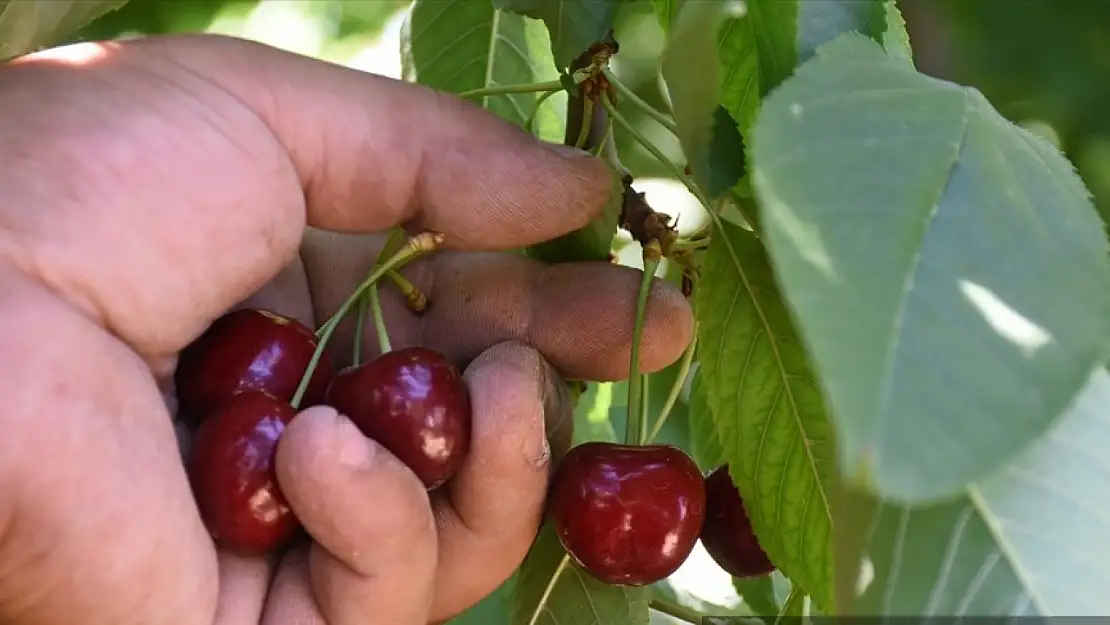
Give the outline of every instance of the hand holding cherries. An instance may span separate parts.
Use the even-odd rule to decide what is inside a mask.
[[[283,547],[297,535],[300,525],[276,482],[275,453],[282,433],[302,406],[327,404],[348,417],[359,429],[405,463],[430,491],[452,478],[469,452],[472,420],[469,391],[457,368],[441,354],[421,346],[391,350],[373,284],[402,258],[415,256],[413,240],[365,281],[316,332],[293,319],[266,310],[248,309],[226,313],[181,354],[175,377],[182,418],[198,426],[188,465],[198,510],[217,545],[244,554],[261,554]],[[692,459],[679,448],[639,439],[643,424],[635,424],[626,443],[587,442],[570,450],[553,475],[549,495],[549,513],[568,556],[597,579],[613,585],[648,585],[672,575],[687,559],[699,538],[713,559],[733,576],[763,575],[774,568],[758,544],[725,465],[703,477]],[[375,324],[383,355],[367,362],[358,362],[337,371],[323,351],[340,320],[361,300],[375,307]]]
[[[412,469],[430,490],[446,482],[460,466],[469,448],[471,416],[468,388],[458,370],[439,353],[422,347],[387,352],[375,360],[345,368],[337,374],[324,352],[325,344],[342,318],[385,271],[439,243],[438,237],[417,237],[369,277],[316,333],[294,319],[267,310],[249,309],[230,312],[216,321],[181,354],[175,376],[181,418],[197,427],[187,466],[199,512],[214,541],[222,547],[242,554],[261,554],[282,547],[295,537],[300,525],[277,484],[274,457],[281,434],[300,408],[327,402]]]

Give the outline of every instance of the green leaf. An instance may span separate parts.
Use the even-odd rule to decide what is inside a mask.
[[[704,260],[696,301],[699,324],[700,376],[704,377],[709,403],[732,478],[743,498],[759,542],[776,566],[824,607],[832,604],[833,586],[831,514],[827,494],[832,447],[831,434],[821,394],[777,288],[771,267],[758,238],[739,227],[726,224],[715,233]]]
[[[620,440],[613,426],[613,406],[615,402],[617,393],[616,384],[611,382],[604,383],[591,383],[587,391],[582,397],[576,409],[574,418],[573,445],[595,440],[614,442]]]
[[[90,23],[95,19],[126,4],[127,0],[0,0],[0,61],[36,51],[59,43],[70,34]]]
[[[856,32],[865,35],[881,43],[887,27],[886,3],[890,0],[827,0],[820,2],[797,2],[796,40],[797,45],[795,65],[800,65],[814,56],[819,47],[836,39],[845,33]]]
[[[796,63],[811,56],[815,47],[846,32],[857,31],[887,42],[894,54],[903,54],[909,59],[909,44],[904,23],[893,0],[828,0],[800,3],[796,0],[747,0],[745,16],[726,19],[718,31],[719,101],[739,126],[739,136],[748,137],[757,119],[762,98],[793,73]],[[730,150],[728,155],[716,145],[710,155],[710,172],[729,172],[711,180],[711,190],[718,191],[717,183],[738,173],[743,177],[750,155],[740,160],[730,152],[735,149],[735,141],[726,143],[714,137]],[[724,214],[724,218],[742,224],[746,221]],[[757,215],[749,214],[749,219],[758,224]],[[735,161],[736,169],[728,169]]]
[[[856,615],[973,616],[1037,615],[1044,616],[1097,616],[1110,614],[1110,500],[1103,495],[1110,476],[1105,450],[1110,446],[1110,374],[1102,368],[1093,372],[1077,401],[1046,436],[1015,461],[983,481],[966,488],[958,500],[930,507],[909,508],[891,504],[881,505],[871,527],[864,526],[869,537],[865,553],[874,567],[873,580],[850,611]]]
[[[733,578],[733,585],[741,599],[750,607],[753,613],[759,616],[767,623],[773,624],[781,608],[775,596],[774,585],[771,575],[765,575],[757,577],[741,578]]]
[[[613,183],[608,201],[600,214],[584,227],[562,236],[530,247],[527,253],[532,257],[547,263],[591,261],[603,261],[609,258],[613,239],[618,229],[624,194],[624,185],[618,173],[610,168],[613,178]]]
[[[680,8],[684,0],[651,0],[653,10],[662,29],[664,34],[668,34]]]
[[[541,529],[538,537],[518,572],[518,579],[511,603],[512,625],[647,625],[649,621],[650,588],[611,586],[598,581],[573,563],[565,553],[551,524],[546,522]]]
[[[717,1],[685,3],[674,24],[661,58],[661,71],[669,92],[680,143],[695,181],[704,189],[711,189],[710,146],[713,137],[714,115],[718,100],[717,53],[715,42],[706,33],[716,32],[724,17],[723,4]]]
[[[913,61],[912,48],[904,19],[895,0],[888,0],[885,4],[885,31],[883,35],[882,42],[887,53],[895,58],[904,59],[912,65]]]
[[[719,67],[719,102],[730,114],[739,125],[742,133],[747,133],[754,124],[759,108],[762,91],[760,87],[761,60],[753,30],[754,21],[751,17],[727,19],[721,26],[717,50]],[[750,6],[759,0],[748,0]]]
[[[509,599],[512,595],[517,577],[515,573],[493,592],[485,597],[477,604],[447,622],[446,625],[509,625]]]
[[[713,118],[713,128],[708,153],[709,171],[707,193],[712,200],[716,200],[736,186],[745,174],[745,144],[735,121],[724,107],[719,105],[715,107]]]
[[[776,623],[783,625],[797,618],[804,616],[804,610],[806,601],[806,594],[799,588],[795,585],[791,590],[781,609],[778,619],[776,619]]]
[[[477,89],[554,80],[559,76],[548,51],[547,34],[542,23],[516,14],[499,11],[488,1],[460,0],[416,0],[404,28],[402,42],[403,78],[452,93]],[[523,93],[482,97],[477,102],[517,126],[523,126],[535,109],[540,94]]]
[[[606,34],[612,29],[622,0],[491,0],[497,8],[542,20],[548,29],[555,62],[559,69],[566,69],[574,59],[588,50],[591,45],[603,40]]]
[[[1002,118],[977,91],[922,75],[869,39],[852,34],[830,45],[766,100],[754,138],[755,187],[760,200],[764,233],[784,292],[796,314],[835,414],[842,463],[851,481],[867,480],[883,497],[918,503],[955,495],[969,482],[985,476],[1038,438],[1075,397],[1091,370],[1106,360],[1110,339],[1110,265],[1106,235],[1082,183],[1058,150]]]
[[[691,454],[702,471],[709,471],[724,463],[724,452],[721,445],[714,420],[709,408],[708,399],[703,377],[700,373],[695,373],[691,384],[688,414],[690,432]]]
[[[810,58],[817,47],[847,32],[859,32],[881,41],[890,27],[900,28],[908,51],[908,37],[893,0],[823,0],[819,2],[800,2],[796,0],[747,0],[747,13],[742,17],[728,19],[721,27],[718,37],[718,49],[721,79],[721,103],[732,115],[745,135],[754,123],[759,107],[760,97],[767,94],[791,75],[798,64]],[[892,47],[900,50],[899,33],[890,34]]]

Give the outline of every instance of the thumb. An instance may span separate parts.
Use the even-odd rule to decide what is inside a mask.
[[[417,477],[394,456],[361,433],[352,422],[329,407],[313,407],[299,414],[283,433],[277,452],[277,476],[285,497],[314,541],[307,562],[313,593],[323,621],[331,625],[425,625],[433,596],[437,556],[436,530],[428,495]],[[286,592],[280,587],[283,579],[296,580],[297,576],[282,577],[280,573],[271,592],[271,602],[306,600],[304,593]],[[266,614],[311,614],[311,606],[268,606]]]

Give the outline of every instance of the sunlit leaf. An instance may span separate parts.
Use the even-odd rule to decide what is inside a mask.
[[[929,501],[958,494],[969,481],[983,478],[1041,436],[1074,399],[1093,368],[1105,361],[1110,345],[1110,263],[1105,232],[1083,184],[1057,149],[1003,119],[977,91],[922,75],[868,38],[849,34],[831,44],[765,101],[753,140],[756,190],[760,200],[764,233],[782,287],[817,366],[835,417],[844,470],[853,481],[866,483],[886,497],[904,501]]]
[[[870,583],[855,605],[846,606],[854,615],[925,616],[1102,616],[1110,613],[1110,533],[1110,499],[1100,495],[1110,481],[1110,468],[1105,451],[1110,444],[1110,374],[1100,368],[1091,375],[1076,402],[1046,436],[1009,465],[964,491],[956,501],[917,509],[880,503],[872,525],[863,527],[867,538],[864,554],[873,567]]]
[[[416,0],[404,28],[402,42],[403,78],[452,93],[517,84],[527,84],[553,80],[559,75],[551,58],[546,30],[541,22],[516,14],[498,10],[488,1],[460,0]],[[480,97],[474,100],[515,125],[522,126],[535,113],[539,95],[534,92]],[[565,114],[565,95],[554,110],[550,98],[541,111],[541,122],[558,125],[545,134],[561,134],[560,120]]]

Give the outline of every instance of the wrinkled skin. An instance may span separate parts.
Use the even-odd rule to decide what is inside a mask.
[[[6,363],[0,386],[0,621],[12,625],[254,625],[408,625],[442,621],[480,600],[517,567],[537,529],[552,453],[545,435],[568,412],[554,374],[600,380],[626,378],[637,271],[601,263],[549,267],[501,252],[579,228],[600,210],[610,183],[600,163],[546,147],[468,103],[442,94],[233,39],[193,36],[74,46],[28,56],[0,69],[0,362]],[[405,270],[434,302],[425,318],[408,316],[390,289],[384,289],[394,345],[424,344],[444,352],[464,369],[474,403],[473,447],[455,479],[429,496],[409,470],[329,408],[306,409],[293,420],[277,449],[278,480],[313,541],[271,558],[240,558],[214,550],[193,505],[172,422],[172,369],[176,353],[224,311],[243,305],[265,306],[315,325],[333,311],[371,264],[381,232],[396,224],[442,231],[453,251],[426,258]],[[660,283],[650,301],[641,366],[652,372],[677,359],[692,332],[692,313],[678,292]],[[352,329],[348,323],[332,342],[339,363],[349,354]]]

